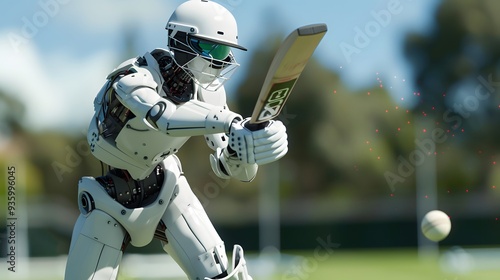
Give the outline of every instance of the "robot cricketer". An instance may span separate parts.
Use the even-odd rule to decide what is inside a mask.
[[[107,76],[106,82],[94,100],[95,113],[88,130],[88,141],[93,155],[108,167],[106,174],[98,178],[84,177],[79,181],[78,194],[79,216],[74,227],[65,274],[65,280],[94,279],[116,279],[124,250],[129,243],[137,247],[145,246],[155,238],[161,240],[162,247],[178,264],[190,279],[226,279],[251,280],[241,246],[235,245],[233,249],[232,268],[228,268],[228,260],[224,244],[186,180],[176,153],[191,136],[204,136],[209,147],[215,151],[209,158],[214,174],[223,179],[234,178],[243,181],[251,181],[255,176],[259,166],[278,160],[288,152],[286,128],[281,121],[271,121],[263,128],[255,131],[245,128],[246,119],[228,109],[223,85],[238,66],[230,48],[245,49],[237,43],[237,24],[232,14],[221,5],[207,0],[189,0],[176,8],[165,27],[168,32],[168,48],[154,50],[140,57],[125,61]]]

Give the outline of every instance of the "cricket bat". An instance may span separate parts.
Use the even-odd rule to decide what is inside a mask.
[[[294,86],[310,58],[327,31],[327,24],[313,24],[298,28],[289,34],[280,46],[274,57],[266,76],[253,112],[250,120],[247,124],[247,128],[254,130],[258,129],[265,125],[268,121],[278,116],[283,108]]]

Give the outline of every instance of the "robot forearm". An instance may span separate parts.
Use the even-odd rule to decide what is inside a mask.
[[[177,107],[175,111],[171,112],[165,107],[161,113],[163,105],[155,105],[148,113],[147,121],[153,122],[157,127],[160,130],[171,136],[177,137],[180,136],[194,136],[219,133],[227,133],[233,122],[243,119],[240,115],[226,109],[195,100],[192,100]]]

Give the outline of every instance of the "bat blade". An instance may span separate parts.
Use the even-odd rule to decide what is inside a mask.
[[[256,124],[264,123],[278,116],[285,104],[295,84],[307,63],[327,31],[327,26],[324,24],[314,24],[298,28],[289,34],[280,46],[274,57],[267,74],[251,117],[250,124]]]

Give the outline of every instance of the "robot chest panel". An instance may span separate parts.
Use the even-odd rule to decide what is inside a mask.
[[[142,119],[134,118],[128,122],[120,132],[116,139],[116,147],[131,157],[149,164],[156,164],[162,161],[167,156],[177,152],[190,137],[172,137],[151,128]]]

